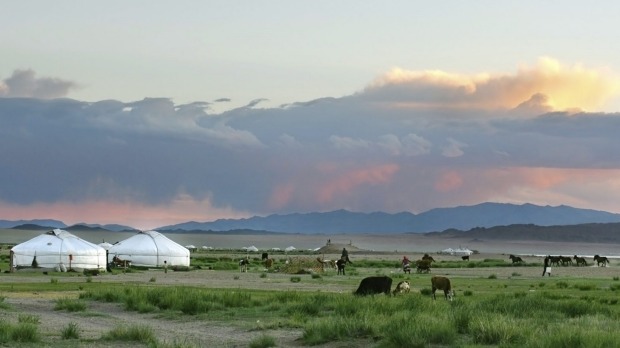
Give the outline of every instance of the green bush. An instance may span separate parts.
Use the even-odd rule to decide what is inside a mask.
[[[276,347],[276,341],[274,337],[266,335],[262,335],[257,338],[251,341],[249,345],[250,348],[263,348]]]
[[[86,309],[86,303],[82,301],[66,298],[61,298],[56,301],[56,304],[54,308],[56,310],[66,310],[70,312],[74,312],[87,310]]]
[[[78,324],[74,322],[70,322],[67,326],[62,329],[61,336],[64,339],[79,339],[79,329]]]

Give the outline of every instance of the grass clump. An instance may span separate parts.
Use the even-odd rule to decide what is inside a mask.
[[[79,328],[78,324],[74,322],[70,322],[67,326],[62,329],[61,333],[61,337],[64,339],[79,339]]]
[[[70,312],[74,312],[85,311],[86,309],[86,303],[83,301],[73,299],[65,298],[61,298],[56,301],[56,304],[54,308],[56,310],[66,310]]]
[[[290,281],[294,283],[302,282],[301,281],[301,277],[297,276],[294,276],[290,278]]]
[[[157,341],[155,335],[151,327],[140,325],[134,325],[126,327],[122,326],[118,326],[102,336],[102,339],[108,341],[127,341],[138,342],[143,343],[149,345],[156,345]]]
[[[274,337],[267,335],[262,335],[257,338],[251,341],[249,345],[250,348],[263,348],[276,347],[276,341]]]

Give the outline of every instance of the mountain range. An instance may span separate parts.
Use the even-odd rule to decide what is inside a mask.
[[[380,212],[368,213],[361,213],[342,210],[327,212],[297,213],[282,215],[257,216],[245,219],[221,219],[210,222],[188,222],[156,228],[156,230],[170,233],[205,231],[217,232],[238,230],[306,234],[336,234],[340,233],[353,234],[368,233],[379,234],[439,232],[449,230],[466,231],[472,229],[521,224],[541,226],[572,225],[595,223],[620,223],[620,214],[588,209],[581,209],[563,205],[559,206],[542,206],[530,204],[519,205],[503,203],[482,203],[476,205],[434,209],[418,214],[404,212],[392,214]],[[111,224],[105,225],[81,223],[69,227],[59,220],[41,219],[39,220],[20,220],[16,221],[0,220],[0,228],[12,228],[33,225],[55,228],[78,229],[103,229],[111,231],[136,231],[133,227]]]
[[[568,206],[541,206],[530,204],[483,203],[476,205],[434,209],[418,214],[406,212],[391,214],[381,212],[367,213],[359,213],[343,210],[321,213],[317,212],[302,214],[273,215],[243,219],[222,219],[211,222],[189,222],[157,228],[161,231],[222,231],[242,229],[261,230],[275,232],[309,234],[365,233],[382,234],[405,233],[423,233],[443,231],[448,229],[467,230],[478,227],[489,227],[519,224],[531,224],[540,226],[571,225],[590,223],[609,223],[620,222],[620,214],[588,209],[575,208]]]

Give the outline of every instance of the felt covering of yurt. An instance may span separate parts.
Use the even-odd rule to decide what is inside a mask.
[[[183,246],[171,240],[159,232],[155,231],[142,231],[133,236],[112,245],[108,250],[108,260],[110,263],[115,256],[123,260],[130,261],[132,266],[163,267],[165,261],[168,266],[190,266],[190,251]]]

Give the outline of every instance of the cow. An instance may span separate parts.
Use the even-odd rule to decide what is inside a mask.
[[[426,272],[424,273],[429,273],[431,269],[431,261],[429,260],[417,260],[416,263],[417,266],[416,271],[419,273]]]
[[[336,261],[337,269],[337,274],[340,274],[345,275],[345,270],[346,262],[347,262],[345,258],[342,258]]]
[[[357,295],[371,295],[383,293],[387,295],[391,295],[391,290],[392,278],[385,276],[371,276],[363,279],[354,294]]]
[[[274,260],[273,258],[268,258],[264,260],[264,263],[265,267],[269,269],[270,268],[273,266]]]
[[[576,265],[579,266],[587,266],[587,263],[584,257],[578,257],[577,255],[573,255],[575,256],[573,257],[576,262]]]
[[[469,255],[465,255],[461,257],[463,261],[469,261],[470,259]]]
[[[240,268],[240,272],[247,272],[249,263],[249,258],[246,257],[246,258],[240,260],[239,263]]]
[[[454,295],[454,291],[452,290],[450,281],[447,277],[439,276],[434,276],[431,278],[432,290],[432,295],[434,300],[436,299],[435,294],[436,290],[443,290],[444,294],[444,297],[448,300],[452,301]]]
[[[598,254],[594,256],[594,261],[597,262],[597,266],[601,267],[599,266],[602,264],[605,268],[609,263],[608,257],[600,256]]]
[[[393,292],[393,295],[396,295],[398,293],[409,293],[410,291],[410,283],[407,281],[403,281],[399,282]]]

